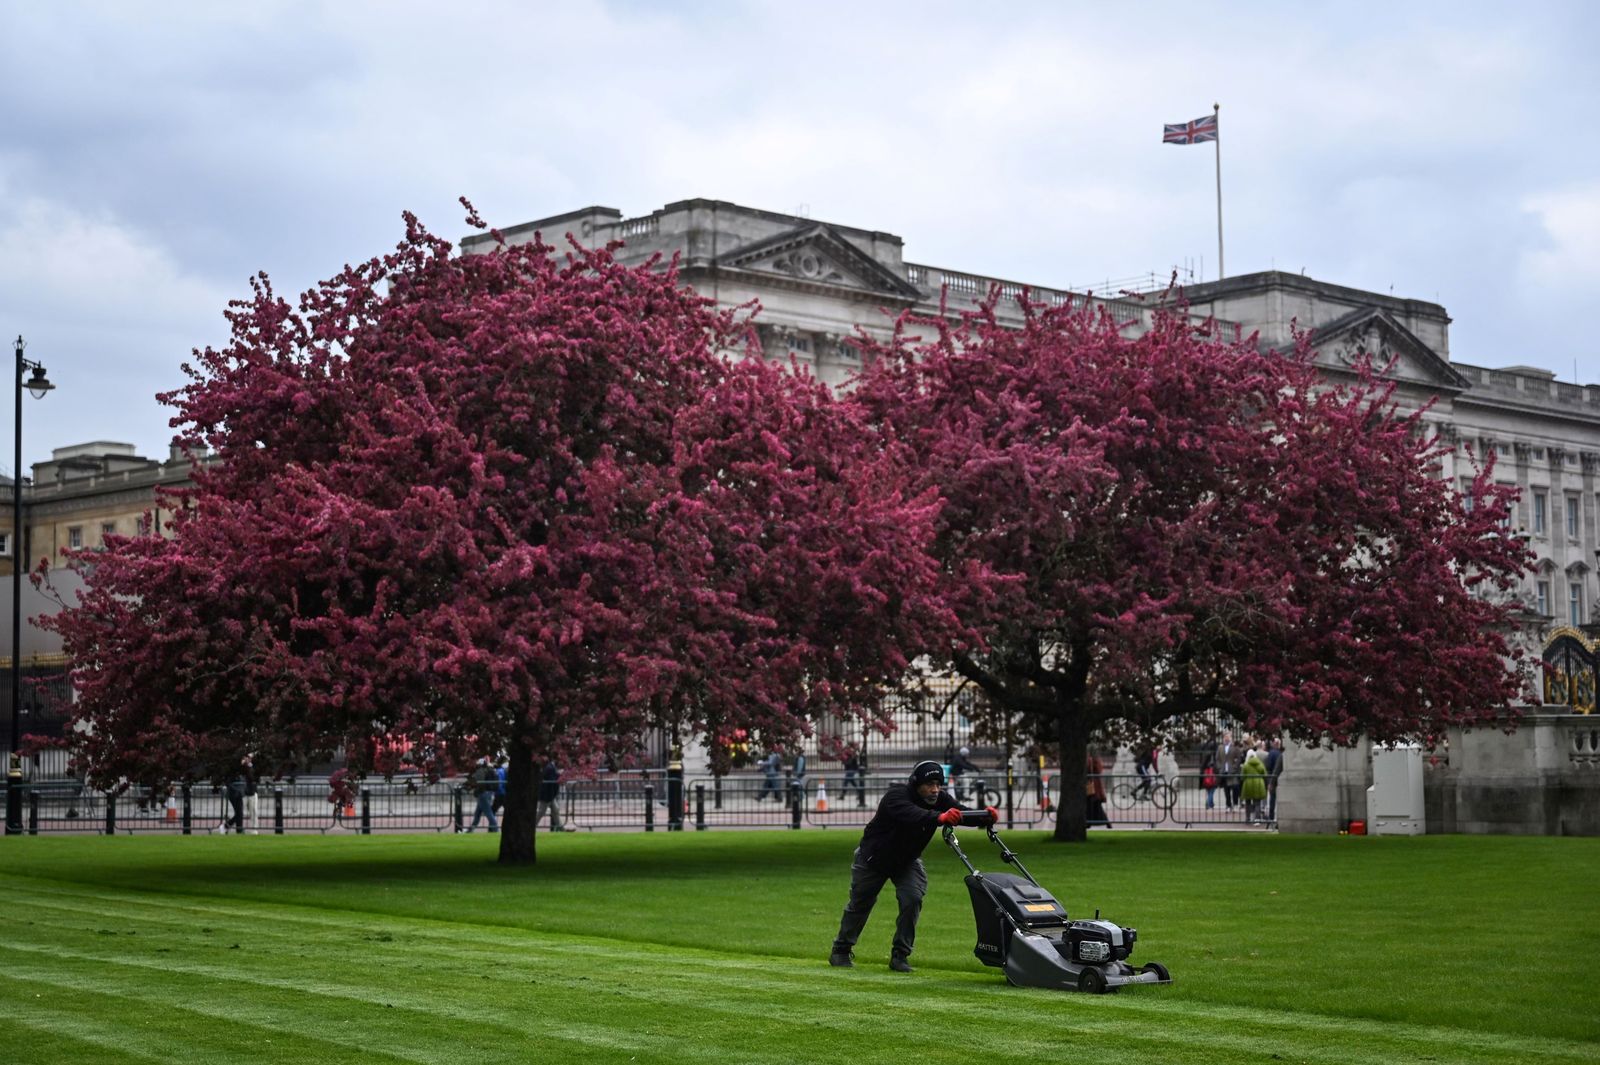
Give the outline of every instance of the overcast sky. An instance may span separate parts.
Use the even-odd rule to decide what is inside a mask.
[[[708,197],[901,235],[908,260],[1047,286],[1082,285],[1183,266],[1216,276],[1214,149],[1162,145],[1161,124],[1201,117],[1220,101],[1227,272],[1302,271],[1317,279],[1443,303],[1452,316],[1451,357],[1474,365],[1541,365],[1567,380],[1600,381],[1600,149],[1591,125],[1600,99],[1600,6],[1586,0],[1440,3],[1022,4],[848,2],[690,3],[89,3],[0,0],[0,337],[23,335],[59,390],[25,409],[25,466],[68,444],[109,438],[162,458],[172,431],[154,393],[180,385],[190,349],[224,340],[223,308],[262,270],[287,294],[396,244],[406,208],[452,240],[467,232],[456,197],[468,195],[492,225],[506,226],[596,203],[639,215],[681,198]]]

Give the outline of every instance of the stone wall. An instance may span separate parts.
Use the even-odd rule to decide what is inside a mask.
[[[1600,835],[1600,718],[1560,713],[1540,713],[1527,716],[1511,735],[1497,729],[1453,730],[1450,736],[1448,764],[1431,771],[1426,788],[1428,831],[1476,834]]]
[[[1370,744],[1363,739],[1354,748],[1333,748],[1315,745],[1286,744],[1284,767],[1279,784],[1277,813],[1279,831],[1302,833],[1335,833],[1352,819],[1366,819],[1366,790],[1371,782]]]
[[[1427,833],[1554,835],[1600,836],[1600,718],[1557,712],[1539,712],[1527,715],[1511,734],[1499,729],[1451,730],[1446,746],[1425,759],[1424,791]],[[1367,819],[1367,788],[1372,784],[1371,745],[1364,741],[1349,750],[1290,744],[1279,789],[1279,828],[1284,832],[1334,833],[1353,819]]]

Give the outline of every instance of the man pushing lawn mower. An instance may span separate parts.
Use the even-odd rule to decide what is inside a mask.
[[[912,770],[908,781],[888,788],[854,853],[849,897],[829,959],[830,966],[852,967],[854,946],[866,924],[884,883],[893,882],[899,907],[889,969],[907,974],[913,970],[909,963],[927,880],[920,856],[941,825],[952,826],[962,824],[962,808],[942,790],[945,782],[943,767],[935,761],[920,761]],[[992,807],[986,809],[991,825],[998,820],[998,812]]]

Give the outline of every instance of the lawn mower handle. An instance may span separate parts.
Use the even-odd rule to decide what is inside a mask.
[[[955,853],[971,874],[976,875],[978,871],[963,850],[956,838],[955,826],[945,825],[941,831],[943,840]]]
[[[1013,851],[1005,844],[996,831],[996,825],[990,824],[987,833],[990,840],[996,844],[1000,849],[1002,861],[1008,864],[1013,865],[1032,883],[1036,886],[1040,886]]]

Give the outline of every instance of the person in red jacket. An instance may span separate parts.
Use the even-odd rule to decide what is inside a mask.
[[[853,948],[866,924],[881,889],[888,881],[894,883],[899,908],[889,968],[896,972],[911,973],[909,960],[928,880],[920,856],[940,826],[960,824],[962,808],[942,789],[945,782],[943,767],[935,761],[918,762],[906,782],[889,786],[854,853],[849,897],[828,962],[835,967],[853,966]],[[996,810],[987,808],[992,819],[999,819]]]

